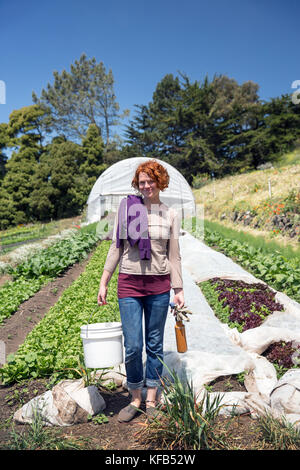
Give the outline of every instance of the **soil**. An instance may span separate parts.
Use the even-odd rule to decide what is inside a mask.
[[[100,391],[106,403],[106,408],[103,413],[109,418],[107,423],[97,424],[91,421],[87,423],[60,428],[50,428],[50,432],[54,434],[58,433],[61,439],[71,439],[81,443],[82,449],[91,450],[147,450],[150,446],[144,444],[141,432],[148,425],[145,415],[142,411],[129,423],[119,423],[117,417],[120,410],[130,402],[128,391],[120,387],[114,391]],[[23,343],[26,336],[56,302],[62,293],[83,271],[92,253],[87,259],[70,267],[64,274],[48,284],[31,298],[23,303],[15,314],[8,318],[0,328],[0,339],[6,342],[6,354],[16,352],[19,345]],[[17,409],[34,397],[43,393],[47,390],[48,380],[29,380],[8,386],[0,385],[0,449],[11,448],[12,438],[12,430],[19,435],[28,432],[29,425],[16,424],[13,420],[13,415]],[[256,422],[248,415],[242,415],[229,420],[219,417],[217,425],[221,431],[225,431],[232,449],[263,449],[260,436],[256,428]],[[219,377],[212,385],[212,391],[243,390],[242,386],[235,377]],[[151,443],[152,449],[159,449],[159,443],[155,444]]]
[[[106,403],[106,409],[102,412],[108,419],[108,423],[98,424],[91,422],[60,428],[51,428],[50,432],[61,439],[74,441],[84,450],[101,450],[110,451],[114,450],[127,451],[145,451],[161,449],[159,442],[155,442],[144,444],[143,432],[148,424],[144,411],[144,403],[141,407],[141,411],[130,423],[120,423],[117,418],[120,410],[130,402],[130,397],[127,391],[120,387],[116,390],[111,392],[104,392],[101,388],[100,392]],[[19,435],[24,435],[29,430],[29,425],[14,423],[12,419],[14,412],[34,397],[48,391],[46,379],[38,379],[24,382],[10,386],[0,387],[0,450],[12,448],[12,432]],[[245,414],[230,419],[222,417],[217,418],[216,427],[218,433],[226,435],[226,443],[230,450],[258,450],[267,449],[262,442],[257,427],[257,423],[249,415]],[[218,380],[217,390],[224,391],[228,386],[228,377]],[[235,380],[230,379],[234,389]],[[225,382],[226,386],[222,387]]]
[[[57,301],[64,290],[72,284],[84,270],[91,256],[91,254],[84,260],[73,265],[60,276],[46,285],[38,292],[34,296],[23,302],[17,311],[0,325],[0,340],[4,341],[6,345],[6,355],[16,352],[20,344],[23,343],[27,335],[48,311]]]

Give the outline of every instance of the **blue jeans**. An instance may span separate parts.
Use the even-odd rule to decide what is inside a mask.
[[[162,373],[163,367],[161,360],[163,360],[163,343],[164,329],[169,306],[170,294],[170,290],[168,292],[161,294],[138,297],[128,297],[119,299],[119,306],[124,338],[125,354],[125,366],[127,377],[127,386],[129,390],[142,388],[144,384],[143,364],[142,360],[143,346],[143,311],[145,322],[145,340],[147,360],[146,360],[145,383],[147,387],[160,387],[160,377]]]

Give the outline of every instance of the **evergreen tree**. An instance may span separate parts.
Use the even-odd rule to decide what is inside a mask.
[[[16,213],[13,200],[10,194],[2,187],[0,187],[0,230],[4,230],[13,225],[17,224]]]
[[[84,137],[90,124],[95,124],[105,137],[107,144],[110,140],[110,131],[111,127],[119,122],[129,112],[125,110],[123,116],[119,112],[119,108],[114,91],[114,79],[111,69],[107,72],[102,62],[97,63],[95,58],[87,59],[86,55],[82,54],[79,60],[72,64],[70,72],[64,71],[60,74],[55,70],[53,74],[54,78],[54,85],[47,84],[47,90],[43,89],[40,98],[33,92],[32,96],[34,103],[41,105],[47,112],[47,116],[44,123],[58,133],[63,132],[67,137],[80,140]]]
[[[300,107],[293,104],[290,96],[283,96],[264,103],[258,99],[258,85],[249,80],[241,85],[234,80],[223,75],[215,76],[211,82],[206,77],[202,83],[197,82],[191,83],[187,76],[181,74],[182,81],[168,74],[158,83],[151,102],[146,106],[136,105],[136,114],[126,127],[127,143],[131,145],[131,152],[126,148],[126,154],[135,154],[151,157],[157,157],[168,162],[177,168],[190,183],[197,173],[213,173],[218,177],[257,168],[260,163],[276,160],[283,152],[288,151],[299,136],[299,121]]]
[[[78,183],[79,169],[83,161],[82,147],[74,142],[67,141],[65,137],[61,136],[53,139],[51,143],[47,147],[41,159],[40,164],[33,180],[33,190],[31,195],[30,206],[33,213],[37,219],[42,220],[58,219],[75,216],[79,214],[81,209],[81,199],[82,187]]]
[[[7,208],[3,206],[0,210],[0,218],[13,224],[24,223],[29,221],[32,215],[30,209],[29,201],[32,189],[32,180],[37,168],[40,156],[42,152],[41,142],[42,136],[37,130],[37,126],[44,113],[38,106],[33,105],[16,110],[11,113],[6,130],[9,137],[9,145],[15,148],[6,164],[6,173],[3,179],[1,189],[2,205],[6,200],[10,210],[10,217],[7,216]]]
[[[90,192],[94,184],[103,171],[107,168],[107,164],[103,162],[104,146],[102,138],[98,128],[95,124],[91,124],[88,129],[86,136],[82,141],[82,163],[79,168],[79,172],[76,178],[76,184],[74,187],[74,195],[80,202],[80,206],[83,207],[86,203]],[[78,191],[80,187],[82,191]]]
[[[82,139],[82,144],[83,162],[80,167],[80,173],[84,175],[87,180],[87,185],[93,185],[102,172],[106,169],[107,165],[103,163],[104,145],[101,135],[98,128],[95,124],[91,124],[88,129],[86,136]]]

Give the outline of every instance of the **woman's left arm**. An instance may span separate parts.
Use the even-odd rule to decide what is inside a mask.
[[[170,237],[168,241],[168,246],[167,255],[169,262],[170,267],[171,287],[173,288],[175,295],[173,301],[180,308],[184,306],[184,296],[182,276],[181,259],[179,241],[180,228],[180,224],[177,213],[175,213],[173,218],[172,218],[170,230]]]

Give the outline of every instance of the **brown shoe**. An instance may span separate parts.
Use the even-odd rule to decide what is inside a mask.
[[[128,422],[134,418],[137,413],[138,413],[139,409],[133,405],[129,404],[120,411],[118,415],[118,421],[121,422]]]

